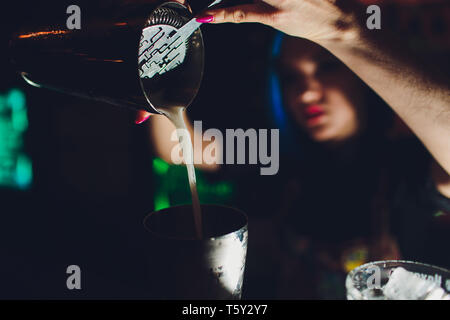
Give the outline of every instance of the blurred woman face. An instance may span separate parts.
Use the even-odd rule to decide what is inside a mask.
[[[343,142],[359,133],[364,125],[363,98],[363,86],[361,82],[347,67],[328,52],[315,44],[296,38],[286,38],[283,44],[280,62],[280,77],[284,95],[284,101],[295,120],[308,135],[316,142]]]

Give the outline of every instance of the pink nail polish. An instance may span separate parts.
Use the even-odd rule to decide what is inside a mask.
[[[197,18],[196,19],[197,22],[202,23],[208,23],[213,22],[214,18],[215,17],[211,15],[207,15],[205,16],[201,16]]]
[[[140,124],[146,121],[151,115],[152,114],[149,114],[144,117],[136,120],[135,123],[136,124]]]

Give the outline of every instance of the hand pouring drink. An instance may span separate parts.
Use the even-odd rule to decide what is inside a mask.
[[[111,104],[166,115],[176,127],[188,172],[189,183],[192,195],[192,206],[174,207],[150,214],[144,222],[152,238],[153,250],[149,253],[152,298],[240,298],[247,245],[247,217],[235,209],[216,206],[203,206],[205,213],[203,218],[197,192],[191,139],[185,125],[182,113],[196,95],[202,78],[204,57],[203,42],[199,26],[186,7],[176,2],[165,2],[148,0],[146,4],[126,5],[119,10],[104,8],[102,14],[97,16],[83,4],[82,10],[90,13],[80,30],[70,30],[59,22],[46,27],[23,30],[12,39],[10,45],[12,59],[21,75],[29,84]],[[211,5],[221,2],[216,0]],[[86,1],[86,6],[93,5]]]

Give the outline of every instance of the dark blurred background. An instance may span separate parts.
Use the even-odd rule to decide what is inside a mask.
[[[141,219],[155,208],[155,192],[153,155],[146,125],[134,125],[134,112],[100,103],[96,103],[29,86],[20,78],[8,60],[8,40],[11,33],[36,20],[54,19],[55,15],[66,21],[65,2],[25,1],[16,0],[2,2],[0,37],[0,219],[0,298],[142,298],[146,291],[144,254],[146,241]],[[191,120],[203,120],[204,127],[227,128],[270,128],[266,114],[267,94],[267,65],[274,30],[263,26],[250,24],[241,26],[234,25],[206,26],[202,27],[206,53],[204,78],[198,95],[188,110]],[[443,10],[442,3],[407,4],[390,5],[387,17],[391,27],[409,39],[410,46],[431,56],[448,55],[450,8]],[[247,194],[234,196],[229,202],[247,211],[251,218],[263,215],[254,204],[261,195],[249,188]],[[66,290],[66,267],[73,264],[80,265],[82,272],[82,290]],[[250,185],[258,185],[262,179],[257,170],[249,169]],[[118,1],[100,1],[97,10],[113,5]],[[247,294],[244,284],[244,297],[255,297],[250,286]],[[213,182],[224,177],[208,177]],[[199,9],[203,5],[196,2]]]

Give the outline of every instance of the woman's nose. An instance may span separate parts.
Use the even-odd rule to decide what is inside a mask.
[[[322,100],[323,96],[323,88],[320,82],[316,80],[316,79],[312,77],[308,77],[308,78],[304,80],[304,85],[299,96],[300,101],[304,104],[309,104],[318,103]]]

